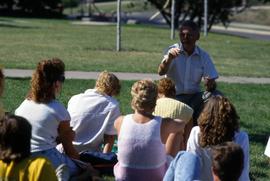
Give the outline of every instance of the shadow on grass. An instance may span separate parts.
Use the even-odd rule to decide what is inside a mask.
[[[38,27],[24,26],[9,24],[1,23],[1,19],[0,21],[0,28],[13,28],[28,29],[38,29]]]
[[[249,136],[249,140],[252,142],[258,143],[264,145],[268,144],[267,143],[267,141],[269,136],[268,134],[270,133],[264,133],[256,134],[250,133]]]

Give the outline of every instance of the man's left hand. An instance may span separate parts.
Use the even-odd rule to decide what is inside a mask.
[[[213,91],[216,89],[216,83],[215,79],[211,79],[207,77],[205,78],[204,79],[204,83],[206,91],[212,92]]]

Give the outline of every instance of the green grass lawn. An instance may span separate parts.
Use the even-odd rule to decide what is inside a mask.
[[[122,30],[123,34],[122,39],[122,45],[123,51],[119,53],[115,52],[116,46],[116,27],[111,25],[110,26],[84,25],[73,25],[71,21],[63,20],[28,19],[12,18],[0,18],[0,64],[6,68],[14,68],[33,69],[38,61],[45,58],[58,57],[65,62],[67,70],[99,71],[103,70],[125,72],[133,72],[156,73],[157,67],[161,60],[163,49],[179,40],[169,40],[170,32],[169,28],[160,28],[142,25],[124,25]],[[198,44],[210,53],[218,70],[221,75],[249,76],[260,77],[270,77],[270,73],[269,69],[270,65],[270,41],[259,41],[224,35],[210,33],[207,38],[202,37]]]
[[[270,85],[235,84],[219,83],[219,88],[226,96],[230,98],[232,102],[235,106],[241,118],[241,129],[248,132],[250,140],[250,164],[251,166],[250,171],[251,177],[253,181],[267,181],[270,177],[270,171],[269,173],[270,164],[267,157],[263,155],[269,134],[270,126],[270,114],[269,109],[270,99],[269,95]],[[29,79],[7,79],[6,82],[5,92],[3,98],[3,102],[7,110],[13,112],[23,100],[28,90],[29,84]],[[59,98],[60,101],[66,105],[69,98],[73,95],[81,92],[88,88],[92,88],[94,85],[94,80],[86,81],[88,80],[67,80],[64,85],[63,90]],[[126,114],[131,113],[130,102],[131,98],[130,93],[130,88],[134,81],[122,81],[122,88],[121,93],[118,99],[120,102],[122,114]],[[110,176],[105,179],[114,180]]]

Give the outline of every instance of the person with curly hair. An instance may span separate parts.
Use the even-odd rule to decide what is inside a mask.
[[[190,106],[175,99],[175,91],[176,93],[174,81],[168,78],[163,78],[158,81],[158,97],[154,113],[153,114],[157,116],[160,116],[164,118],[168,117],[177,120],[183,120],[186,124],[184,132],[184,135],[179,135],[171,134],[168,139],[172,141],[169,142],[174,142],[174,139],[179,139],[178,146],[176,143],[173,147],[169,145],[165,145],[174,148],[174,156],[176,155],[179,150],[185,150],[186,148],[186,143],[189,136],[189,134],[193,125],[192,118],[193,110]]]
[[[162,180],[168,165],[167,158],[167,154],[173,154],[168,150],[166,150],[165,146],[168,136],[172,133],[179,133],[183,132],[185,124],[184,121],[177,122],[169,118],[162,118],[152,114],[155,108],[158,94],[157,85],[153,82],[149,80],[141,80],[134,83],[131,89],[131,93],[132,97],[131,106],[135,113],[119,117],[115,122],[115,127],[118,133],[118,162],[114,168],[115,180],[130,180],[128,181],[137,180],[143,181],[153,180],[157,181]]]
[[[212,96],[209,100],[203,110],[198,120],[198,126],[194,127],[191,131],[190,136],[188,140],[187,146],[187,150],[196,154],[200,157],[202,167],[201,168],[201,181],[209,181],[213,180],[211,172],[212,161],[211,158],[211,151],[210,147],[220,144],[227,141],[232,141],[240,145],[243,150],[244,154],[244,168],[239,180],[242,181],[249,181],[249,141],[247,133],[239,130],[239,117],[234,107],[230,101],[226,97],[220,96]]]
[[[64,74],[65,68],[64,64],[59,58],[52,58],[54,59],[43,60],[38,63],[31,80],[31,88],[26,98],[16,110],[14,114],[26,118],[32,126],[31,151],[33,155],[37,155],[46,156],[52,163],[55,169],[64,163],[68,168],[71,176],[77,175],[81,171],[80,169],[71,158],[75,159],[79,159],[79,154],[72,145],[72,141],[75,135],[70,126],[70,116],[66,108],[55,98],[61,91],[65,78]],[[65,154],[60,153],[56,148],[58,143],[62,143],[65,153]]]
[[[19,181],[30,180],[47,181],[45,180],[56,181],[57,179],[56,174],[54,169],[51,163],[44,157],[39,157],[31,156],[30,148],[31,132],[32,126],[27,120],[19,116],[9,115],[0,120],[0,180],[15,180]]]

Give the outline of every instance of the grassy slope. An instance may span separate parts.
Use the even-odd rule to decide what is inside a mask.
[[[268,95],[270,85],[259,85],[237,84],[233,84],[219,83],[219,89],[228,97],[229,97],[235,106],[241,118],[241,128],[249,133],[250,142],[251,174],[252,180],[266,180],[270,178],[270,174],[268,169],[270,165],[267,161],[267,157],[263,155],[270,128],[270,115],[269,110],[270,98]],[[29,85],[29,79],[7,79],[3,103],[8,111],[14,111],[23,100],[27,92]],[[69,98],[73,95],[83,91],[88,88],[94,86],[94,81],[78,80],[67,80],[65,84],[62,92],[59,97],[60,101],[66,105]],[[131,113],[132,111],[130,107],[130,88],[133,83],[132,81],[123,81],[121,94],[118,98],[121,106],[121,110],[123,114]],[[110,177],[106,178],[110,180]]]
[[[25,19],[7,18],[0,18],[0,48],[0,63],[6,68],[34,68],[36,64],[40,59],[54,57],[58,57],[64,60],[68,70],[100,71],[105,69],[110,71],[131,72],[142,72],[155,73],[158,65],[161,59],[163,50],[169,45],[179,40],[169,40],[170,30],[165,28],[158,28],[140,25],[124,25],[122,32],[123,32],[122,43],[123,51],[119,53],[115,52],[115,39],[116,26],[97,26],[91,25],[87,26],[77,25],[73,25],[70,21],[60,20]],[[269,50],[270,46],[270,42],[266,41],[259,41],[230,36],[214,34],[210,34],[207,38],[202,37],[198,44],[208,51],[213,58],[219,72],[223,75],[228,75],[270,77],[268,67],[270,67],[270,55]]]

